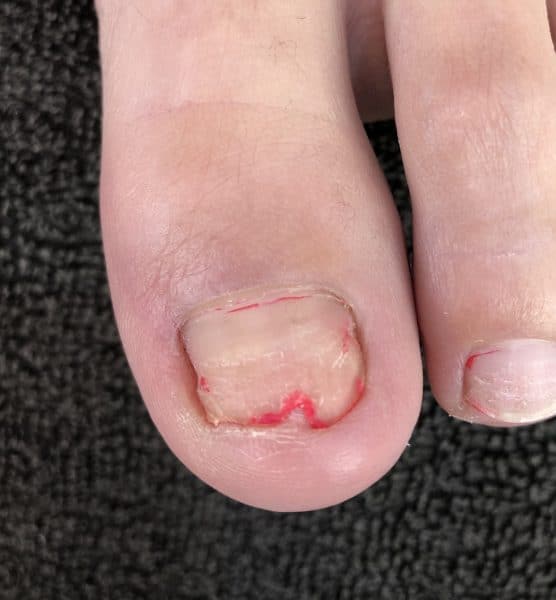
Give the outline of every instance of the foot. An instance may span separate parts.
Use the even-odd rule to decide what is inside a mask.
[[[421,396],[421,372],[416,323],[404,247],[396,212],[361,125],[360,115],[387,114],[390,94],[384,52],[371,62],[362,47],[384,48],[384,29],[366,39],[360,27],[381,13],[369,11],[354,19],[354,5],[316,0],[271,1],[239,10],[231,2],[124,2],[99,1],[104,90],[102,214],[105,248],[114,307],[128,358],[153,420],[176,455],[205,482],[243,502],[275,510],[302,510],[331,505],[354,495],[381,477],[397,461],[415,424]],[[555,251],[554,164],[548,108],[554,99],[553,55],[546,13],[499,0],[469,14],[455,2],[386,2],[385,21],[399,129],[415,210],[415,284],[430,373],[439,400],[451,415],[495,425],[539,420],[555,412],[554,393],[556,282],[549,265]],[[367,66],[381,82],[375,106],[362,76]],[[494,14],[497,24],[492,47],[479,44]],[[431,52],[430,43],[445,39],[445,53]],[[514,64],[535,65],[534,71],[510,71]],[[541,122],[547,137],[537,135]]]

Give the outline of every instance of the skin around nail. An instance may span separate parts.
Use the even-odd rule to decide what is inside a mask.
[[[355,404],[363,393],[365,385],[364,361],[353,313],[347,303],[331,292],[315,288],[299,287],[274,290],[249,290],[232,294],[215,300],[192,313],[182,327],[183,343],[197,376],[197,394],[209,422],[215,426],[228,423],[249,427],[269,427],[286,423],[314,429],[325,429],[341,419]]]

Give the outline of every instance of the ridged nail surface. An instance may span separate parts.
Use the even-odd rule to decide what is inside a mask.
[[[182,327],[182,339],[197,376],[197,394],[211,424],[230,423],[253,427],[274,426],[286,421],[300,427],[323,428],[330,426],[346,414],[362,395],[364,388],[364,364],[354,316],[351,309],[341,298],[325,290],[307,287],[247,290],[219,298],[193,312]]]
[[[523,424],[537,421],[553,416],[556,412],[556,342],[534,339],[516,339],[478,349],[470,354],[465,365],[463,394],[465,402],[478,412],[503,423],[514,424]]]

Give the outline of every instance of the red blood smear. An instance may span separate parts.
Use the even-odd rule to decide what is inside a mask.
[[[205,377],[204,376],[200,376],[199,379],[199,389],[205,392],[210,392],[210,389],[207,381]]]
[[[232,313],[241,311],[257,307],[261,306],[260,305],[259,303],[254,303],[240,307],[228,310],[227,313]]]
[[[473,408],[480,413],[490,418],[495,419],[496,419],[496,417],[488,412],[473,400],[468,398],[466,398],[466,402]]]
[[[277,298],[273,300],[259,303],[254,303],[239,307],[228,310],[227,314],[237,312],[244,310],[255,308],[262,306],[272,305],[273,304],[284,301],[295,300],[303,299],[308,297],[306,294],[301,296],[285,296]]]
[[[495,353],[499,351],[500,350],[495,349],[494,350],[478,353],[469,356],[465,364],[465,368],[470,369],[471,369],[473,364],[478,357]]]
[[[309,297],[306,295],[303,295],[299,296],[285,296],[277,298],[271,301],[266,302],[262,303],[265,305],[269,305],[277,303],[282,301],[295,300],[303,299]]]
[[[285,421],[293,411],[299,408],[303,411],[305,418],[311,427],[315,429],[326,428],[334,423],[326,423],[316,417],[315,411],[314,402],[308,395],[298,390],[290,394],[283,400],[282,407],[279,411],[265,413],[259,416],[252,417],[249,421],[249,424],[257,425],[276,425]],[[365,384],[362,378],[358,377],[355,382],[355,398],[348,412],[352,409],[362,396],[365,389]]]
[[[307,421],[312,428],[326,428],[328,425],[316,417],[315,412],[314,403],[312,399],[301,391],[297,390],[286,397],[282,404],[282,408],[277,412],[270,412],[250,418],[250,424],[272,425],[281,423],[296,409],[301,408]]]

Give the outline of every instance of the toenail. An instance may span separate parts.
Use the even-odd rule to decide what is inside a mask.
[[[556,414],[556,343],[537,339],[519,339],[505,342],[474,351],[468,358],[465,365],[463,395],[465,402],[478,412],[498,421],[509,424],[526,424],[547,418]]]
[[[328,427],[343,417],[361,397],[364,389],[364,365],[353,313],[348,304],[333,293],[310,287],[292,287],[277,289],[252,289],[234,293],[212,301],[190,314],[181,330],[184,345],[197,376],[197,395],[211,424],[230,423],[255,427],[276,425],[285,421],[314,428]]]

